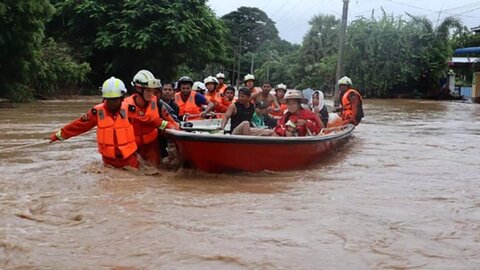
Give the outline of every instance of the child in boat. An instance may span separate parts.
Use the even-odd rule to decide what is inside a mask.
[[[252,121],[251,121],[254,127],[261,128],[267,128],[272,129],[276,126],[277,122],[277,120],[269,116],[268,111],[269,106],[263,101],[257,101],[255,104],[255,111],[252,117]]]

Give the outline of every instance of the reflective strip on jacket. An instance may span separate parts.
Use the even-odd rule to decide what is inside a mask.
[[[97,136],[98,150],[102,156],[110,158],[126,158],[132,155],[137,150],[137,146],[135,142],[134,128],[130,123],[128,117],[128,104],[123,101],[119,112],[115,117],[106,112],[105,104],[100,104],[94,107],[96,109],[97,123]]]

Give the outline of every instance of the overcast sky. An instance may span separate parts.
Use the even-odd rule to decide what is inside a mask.
[[[308,22],[314,15],[321,14],[333,14],[341,19],[343,0],[244,0],[240,1],[228,0],[208,0],[208,4],[214,10],[218,17],[220,17],[236,9],[241,6],[257,7],[266,12],[269,17],[274,21],[279,32],[280,37],[293,43],[301,43],[304,36],[310,28]],[[480,25],[480,0],[458,0],[454,1],[450,0],[350,0],[348,16],[350,21],[361,15],[369,17],[374,9],[376,15],[381,14],[381,7],[388,13],[396,15],[403,15],[407,12],[414,15],[425,15],[434,23],[448,16],[454,15],[460,18],[464,24],[470,28]]]

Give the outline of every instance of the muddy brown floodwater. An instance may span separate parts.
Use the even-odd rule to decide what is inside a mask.
[[[365,100],[366,117],[347,144],[329,157],[308,170],[278,173],[266,172],[255,174],[244,173],[212,175],[189,169],[156,173],[148,169],[138,173],[102,167],[93,132],[59,143],[41,145],[42,139],[86,110],[99,100],[89,98],[81,100],[40,102],[0,110],[0,269],[480,269],[480,104],[407,100]]]

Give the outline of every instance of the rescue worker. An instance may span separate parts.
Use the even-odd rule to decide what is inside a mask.
[[[340,114],[344,125],[350,123],[354,124],[355,126],[359,124],[364,116],[362,102],[362,98],[360,93],[356,90],[352,88],[352,80],[345,76],[338,80],[339,89],[340,107],[336,110],[340,110],[339,116]]]
[[[310,102],[309,100],[309,104],[311,107],[312,112],[313,112],[319,116],[324,126],[326,127],[329,119],[329,116],[327,106],[325,105],[323,92],[319,90],[315,90],[312,95]]]
[[[160,82],[149,70],[140,70],[134,77],[132,83],[135,92],[130,96],[125,99],[125,102],[136,108],[136,115],[131,120],[135,133],[136,142],[140,156],[151,165],[158,166],[161,160],[160,156],[158,140],[159,129],[164,130],[167,128],[179,129],[179,125],[171,116],[161,101],[159,102],[154,94],[157,89],[161,88]],[[148,123],[144,119],[152,119]]]
[[[129,167],[138,168],[138,162],[136,153],[137,147],[135,140],[134,128],[129,121],[130,114],[135,114],[135,106],[131,106],[123,101],[126,90],[124,83],[115,77],[112,77],[105,81],[101,87],[103,102],[95,106],[84,115],[78,119],[66,125],[57,132],[53,133],[50,138],[50,143],[58,140],[62,141],[72,137],[80,135],[97,126],[97,138],[98,150],[102,157],[104,165],[110,165],[117,168]]]
[[[200,95],[205,96],[205,91],[206,93],[207,88],[206,88],[204,83],[200,81],[196,81],[196,83],[195,81],[192,87],[192,90],[196,92],[202,94]]]
[[[214,112],[217,113],[224,113],[226,112],[228,107],[224,106],[222,102],[222,98],[220,94],[216,90],[218,83],[217,79],[216,78],[212,76],[208,76],[208,77],[204,79],[204,83],[207,89],[207,91],[205,95],[206,99],[214,104]]]
[[[274,95],[270,93],[272,87],[270,82],[263,82],[262,85],[262,91],[255,94],[252,94],[251,100],[254,102],[263,101],[270,108],[273,104],[273,110],[274,112],[278,112],[280,111],[280,107],[277,100]]]
[[[205,97],[198,93],[192,90],[193,80],[185,75],[178,80],[178,86],[181,91],[175,94],[175,102],[179,107],[179,115],[180,119],[184,119],[186,116],[190,116],[190,120],[191,119],[205,118],[212,109],[213,111],[214,105],[212,102],[207,101]],[[207,105],[204,111],[200,110],[202,105]]]
[[[284,113],[287,109],[286,101],[285,101],[284,97],[287,90],[287,86],[285,84],[281,83],[275,86],[275,97],[280,107],[278,111],[271,110],[270,113],[272,116],[280,118]],[[272,108],[274,108],[274,105],[272,105]]]
[[[304,109],[301,105],[304,100],[305,100],[302,91],[298,90],[288,90],[285,96],[285,99],[287,103],[288,110],[279,120],[276,127],[274,129],[276,136],[284,136],[288,137],[297,136],[310,136],[318,134],[324,127],[318,115],[314,114],[312,111]]]
[[[250,89],[252,95],[257,94],[255,93],[261,92],[261,89],[257,87],[255,87],[255,76],[251,74],[248,74],[244,76],[244,84],[246,88]]]
[[[252,117],[254,113],[254,107],[250,100],[251,94],[249,88],[243,87],[239,89],[238,95],[238,99],[232,104],[230,106],[225,114],[221,124],[221,129],[224,130],[227,123],[230,118],[231,122],[229,133],[233,135],[251,135],[270,136],[273,134],[273,130],[268,130],[261,128],[251,128],[252,124]]]
[[[225,93],[226,87],[227,89],[227,84],[224,83],[225,79],[225,75],[223,73],[219,73],[215,75],[218,82],[217,86],[216,87],[216,91],[222,95],[222,97]]]

